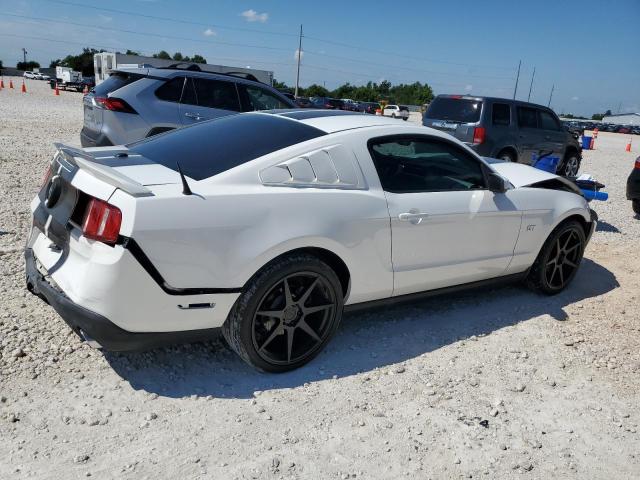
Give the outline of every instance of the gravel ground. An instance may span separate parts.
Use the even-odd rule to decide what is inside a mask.
[[[593,204],[602,220],[572,287],[555,297],[542,297],[517,286],[438,297],[419,304],[348,316],[330,346],[310,366],[280,376],[255,373],[224,347],[222,340],[137,354],[105,354],[82,345],[53,310],[24,289],[22,250],[30,222],[28,204],[38,189],[55,140],[77,144],[82,121],[81,94],[63,92],[56,98],[44,82],[30,81],[27,92],[0,90],[0,375],[0,478],[7,478],[265,478],[551,478],[632,479],[640,473],[640,301],[640,263],[637,255],[640,226],[624,196],[624,185],[635,155],[623,152],[627,137],[600,133],[596,151],[585,152],[583,168],[607,184],[610,200]]]

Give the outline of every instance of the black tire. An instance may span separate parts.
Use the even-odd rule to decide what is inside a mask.
[[[306,254],[293,254],[276,260],[266,266],[252,278],[234,305],[222,328],[223,335],[232,349],[247,363],[260,370],[277,373],[289,371],[298,368],[312,360],[323,348],[338,328],[343,312],[343,297],[341,284],[335,272],[327,265],[316,257]],[[318,301],[322,305],[307,305]],[[260,314],[261,310],[270,315]]]
[[[574,220],[569,220],[556,227],[549,236],[529,272],[526,281],[529,288],[551,295],[559,293],[570,284],[578,270],[586,244],[585,232],[581,224]]]
[[[503,150],[498,154],[496,158],[506,161],[511,162],[515,162],[518,160],[517,159],[511,150]]]
[[[558,169],[557,174],[566,177],[573,177],[577,176],[580,166],[581,161],[579,156],[575,153],[568,154],[563,162]]]
[[[408,120],[408,117],[403,117],[403,120],[406,121]]]
[[[634,212],[638,215],[640,215],[640,199],[635,199],[633,200],[632,201],[632,208]]]

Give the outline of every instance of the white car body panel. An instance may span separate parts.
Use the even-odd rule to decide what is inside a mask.
[[[569,215],[580,215],[587,223],[591,220],[585,199],[572,193],[525,186],[533,183],[558,177],[520,164],[489,165],[514,185],[503,194],[484,190],[395,194],[383,190],[367,145],[368,139],[395,134],[427,135],[457,143],[481,161],[470,149],[443,132],[370,115],[310,118],[302,122],[330,133],[263,156],[201,181],[186,178],[194,195],[184,196],[178,172],[158,164],[116,166],[111,169],[149,189],[153,196],[133,196],[80,167],[71,184],[83,192],[111,203],[122,211],[121,235],[134,239],[169,286],[180,288],[234,289],[238,292],[180,296],[167,294],[123,245],[109,246],[84,238],[76,227],[71,233],[68,257],[50,278],[76,303],[107,318],[125,330],[132,332],[161,332],[220,327],[239,295],[239,291],[270,260],[299,248],[323,249],[339,257],[349,270],[350,280],[345,304],[354,304],[522,272],[530,267],[551,230]],[[34,229],[30,243],[38,260],[49,271],[61,258],[51,250],[46,236]],[[214,309],[182,310],[178,305],[204,302],[215,303]],[[107,156],[126,147],[85,149],[91,154]],[[413,212],[427,215],[418,222],[400,220],[400,214]],[[39,204],[38,197],[31,203],[34,213]],[[314,171],[323,172],[316,178],[311,176]],[[282,171],[292,172],[289,179]]]

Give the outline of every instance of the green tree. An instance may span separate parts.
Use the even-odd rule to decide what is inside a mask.
[[[132,55],[139,56],[140,54],[139,52],[128,49],[127,49],[125,53],[127,55]]]
[[[93,58],[96,53],[102,52],[105,50],[98,50],[91,48],[83,48],[83,52],[78,55],[68,55],[63,59],[51,60],[50,67],[62,66],[70,68],[75,71],[79,71],[85,76],[94,76],[94,62]]]
[[[188,57],[183,57],[183,56],[180,51],[173,54],[173,60],[180,61],[188,61]]]
[[[193,63],[202,64],[206,64],[207,62],[207,60],[202,56],[198,54],[195,54],[191,59],[191,60]]]
[[[161,51],[157,53],[152,55],[154,59],[155,58],[162,59],[171,60],[171,57],[169,53],[163,50],[161,50]]]
[[[34,69],[35,68],[39,68],[40,66],[41,65],[37,62],[33,61],[32,61],[25,62],[18,62],[16,66],[18,70],[30,71]]]
[[[307,87],[304,91],[305,96],[310,97],[324,97],[329,96],[330,92],[325,87],[315,84],[310,85],[312,86]]]

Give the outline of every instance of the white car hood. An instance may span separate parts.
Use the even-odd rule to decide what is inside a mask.
[[[491,166],[496,172],[508,180],[515,188],[531,185],[540,182],[552,179],[559,178],[558,176],[542,170],[518,163],[506,162],[499,163],[492,163]]]

